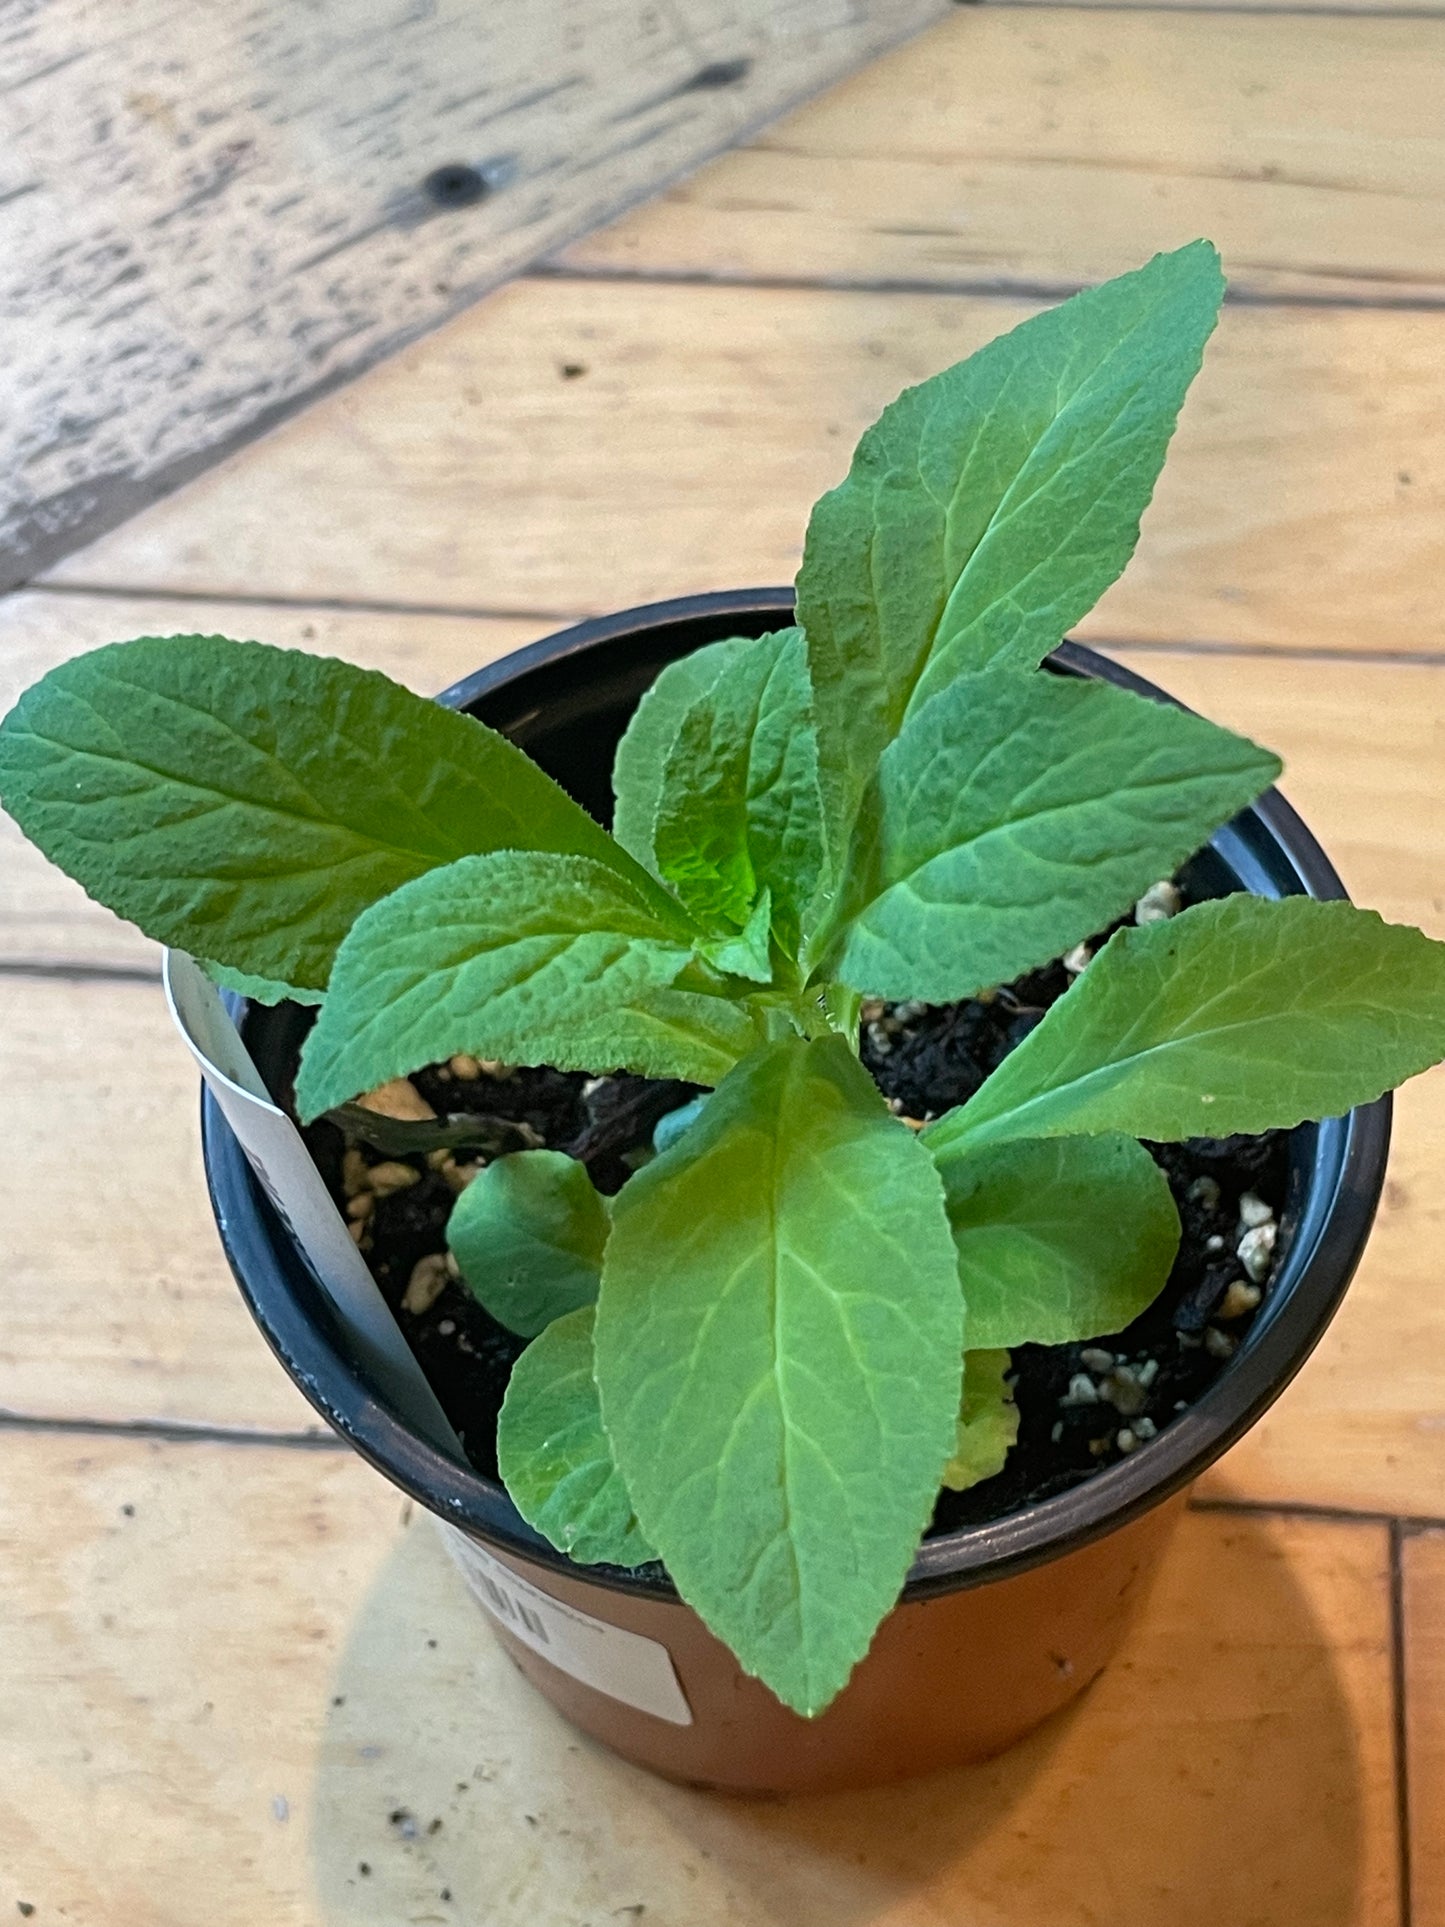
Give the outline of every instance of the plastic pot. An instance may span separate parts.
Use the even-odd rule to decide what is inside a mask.
[[[573,1565],[529,1530],[500,1486],[447,1457],[412,1430],[351,1356],[334,1315],[212,1101],[205,1099],[203,1122],[208,1179],[226,1253],[257,1323],[303,1394],[372,1465],[453,1528],[454,1546],[516,1663],[575,1724],[631,1759],[686,1781],[760,1793],[861,1785],[989,1755],[1013,1743],[1079,1693],[1109,1660],[1194,1480],[1273,1403],[1320,1337],[1358,1264],[1383,1181],[1391,1114],[1388,1099],[1295,1133],[1275,1282],[1240,1351],[1200,1399],[1138,1451],[1072,1490],[1009,1516],[925,1541],[898,1604],[840,1698],[811,1723],[785,1710],[709,1633],[661,1577]],[[791,619],[791,592],[771,589],[692,598],[585,623],[489,666],[442,697],[510,734],[597,816],[608,816],[613,748],[637,700],[665,662],[724,635],[765,633]],[[1294,812],[1272,792],[1218,834],[1193,871],[1203,889],[1343,897],[1341,882]],[[263,1073],[277,1082],[294,1037],[281,1013],[251,1010],[245,1032]],[[1097,676],[1164,700],[1159,691],[1090,651],[1066,643],[1051,661],[1060,673]]]

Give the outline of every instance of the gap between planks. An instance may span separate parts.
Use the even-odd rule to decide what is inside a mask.
[[[0,605],[13,596],[61,596],[74,599],[190,604],[216,602],[240,607],[359,615],[372,614],[478,622],[534,621],[561,630],[611,612],[600,610],[561,611],[279,594],[242,593],[227,589],[200,589],[60,581],[36,578],[0,592]],[[1220,638],[1138,638],[1091,635],[1068,638],[1106,655],[1122,652],[1205,657],[1273,658],[1386,666],[1445,667],[1445,650],[1357,649],[1251,642]],[[770,594],[787,585],[753,585]],[[996,4],[996,0],[967,0],[968,4]]]
[[[1262,31],[1268,33],[1276,31],[1273,23],[1282,16],[1307,20],[1312,16],[1322,21],[1344,21],[1351,24],[1345,31],[1353,38],[1357,29],[1384,23],[1387,38],[1403,22],[1424,22],[1427,26],[1445,18],[1445,11],[1438,6],[1427,5],[1419,7],[1387,4],[1379,7],[1364,5],[1326,4],[1312,5],[1306,0],[1304,5],[1295,7],[1260,4],[1251,4],[1251,0],[1243,0],[1243,4],[1194,4],[1192,0],[1185,0],[1178,6],[1139,5],[1133,0],[1103,0],[1102,6],[1071,4],[1051,7],[1034,5],[1012,6],[1005,0],[1003,5],[974,9],[976,15],[992,13],[1018,19],[1021,14],[1031,19],[1036,14],[1041,19],[1050,12],[1056,13],[1065,22],[1071,18],[1077,19],[1097,10],[1138,16],[1138,23],[1152,19],[1167,21],[1193,15],[1205,22],[1202,31],[1208,38],[1215,30],[1206,23],[1211,20],[1228,22],[1238,15],[1241,22],[1254,15],[1265,23]],[[313,401],[327,391],[328,385],[349,381],[371,357],[360,347],[361,360],[333,366],[337,352],[346,354],[358,346],[354,340],[355,326],[361,326],[365,334],[367,324],[363,321],[350,328],[336,340],[326,345],[331,359],[321,380],[314,388],[296,390],[288,399],[283,395],[268,414],[266,408],[248,417],[244,415],[245,407],[254,403],[255,388],[243,386],[236,394],[223,397],[216,405],[230,408],[232,415],[241,410],[236,435],[248,441],[272,420],[282,419],[294,410]],[[1391,310],[1437,312],[1445,311],[1445,297],[1406,293],[1379,294],[1371,290],[1355,295],[1329,290],[1314,292],[1307,290],[1293,295],[1287,291],[1274,295],[1258,290],[1234,297],[1239,300],[1267,305],[1278,303],[1328,308],[1360,307],[1366,310],[1385,312]],[[225,435],[218,434],[216,443],[197,452],[192,445],[183,441],[177,444],[190,449],[190,453],[180,455],[168,468],[162,462],[154,472],[146,471],[143,459],[131,479],[133,493],[138,489],[137,504],[150,498],[160,489],[175,486],[187,476],[198,473],[226,452],[228,445]],[[901,294],[909,292],[916,285],[905,279],[896,282],[864,276],[854,280],[845,277],[837,278],[824,274],[815,278],[792,282],[785,279],[772,284],[754,279],[743,281],[740,285],[753,287],[780,286],[804,286],[816,289],[853,289],[864,291],[894,290]],[[975,284],[967,280],[951,281],[945,277],[925,279],[917,284],[917,291],[931,293],[972,290],[976,295],[992,295],[1001,300],[1007,300],[1012,292],[1024,292],[1034,285],[1026,275],[1016,279],[982,280]],[[51,505],[52,516],[64,521],[73,515],[82,519],[84,515],[77,492],[81,485],[68,483],[65,487],[52,492],[45,500]],[[355,241],[363,241],[381,247],[399,220],[393,213],[367,226],[339,246],[348,246]],[[482,216],[482,233],[491,233],[499,218],[505,230],[507,221],[513,217],[512,211],[520,206],[513,197],[502,197],[496,202],[496,213],[490,210]],[[1351,110],[1358,95],[1353,95],[1340,104],[1340,138],[1343,143],[1348,143],[1367,131],[1355,125]],[[547,223],[539,232],[537,248],[555,249],[560,237],[556,234],[547,239],[550,227],[555,226],[555,217],[547,212],[552,204],[548,199],[537,216],[540,221],[545,215]],[[1414,258],[1405,260],[1406,279],[1415,280],[1419,274],[1422,258],[1429,253],[1428,241],[1421,240],[1415,249]],[[1308,257],[1307,243],[1306,248],[1307,258],[1300,266],[1300,273],[1307,279],[1329,278],[1330,269],[1321,266],[1318,259]],[[609,272],[605,264],[591,267],[563,262],[559,266],[559,271],[565,274],[597,275]],[[124,469],[113,472],[109,485],[103,476],[95,486],[104,491],[109,486],[116,488],[115,506],[118,513],[122,506],[121,499],[128,487],[123,481],[115,482],[115,474],[124,475]],[[416,231],[432,238],[425,244],[441,246],[443,230],[430,228],[418,229],[414,220],[408,228],[404,220],[401,225],[409,235]],[[317,262],[338,249],[328,246],[319,257],[313,254],[297,266],[296,272],[303,276],[314,271]],[[1401,128],[1388,124],[1388,116],[1382,131],[1382,146],[1398,145]],[[373,341],[372,347],[384,349],[407,336],[409,328],[395,329],[380,342]],[[1046,275],[1039,287],[1040,298],[1050,299],[1067,289],[1068,283],[1062,288],[1055,288]],[[208,199],[231,178],[226,166],[222,166],[215,188],[207,188],[197,199]],[[182,410],[160,433],[184,438],[184,427],[176,428],[175,421],[182,421],[187,411]],[[149,360],[144,363],[147,372],[145,376],[133,375],[134,379],[158,385],[157,372],[160,362],[153,367]],[[1400,54],[1396,63],[1410,71],[1417,70],[1420,63],[1413,55]],[[60,452],[69,448],[69,444],[63,440],[53,448],[42,451],[53,466]],[[860,17],[853,24],[855,29],[862,31],[862,22],[868,11],[859,1],[850,11]],[[466,251],[467,245],[475,245],[475,241],[465,242],[460,237],[471,230],[457,229],[451,245]],[[886,34],[881,29],[873,38],[889,38],[898,31],[899,23],[889,16],[889,27]],[[470,285],[476,289],[496,278],[489,269],[479,282],[474,273]],[[1398,102],[1398,90],[1387,83],[1381,91],[1387,100]],[[454,298],[455,291],[449,272],[441,284],[437,284],[439,292],[444,289]],[[689,113],[715,112],[716,102],[709,109],[694,99]],[[684,82],[681,92],[690,101],[696,90],[696,79],[689,83]],[[663,268],[644,277],[653,285],[667,276]],[[919,7],[918,18],[931,17],[939,10],[935,7]],[[659,181],[664,187],[671,176],[668,168],[664,163],[660,168]],[[73,450],[65,458],[70,465],[62,471],[67,478],[74,468]],[[1372,232],[1377,223],[1372,220],[1360,223],[1366,235]],[[224,218],[213,209],[207,209],[205,217],[207,221]],[[719,278],[704,270],[700,278],[707,282],[714,282]],[[275,370],[262,370],[265,377],[262,386],[267,387]],[[748,114],[742,114],[735,124],[740,128],[748,125]],[[51,66],[26,79],[37,79],[54,70]],[[532,170],[529,164],[523,164],[520,178],[526,178]],[[712,100],[712,89],[703,89],[703,103]],[[108,434],[119,435],[123,430],[113,422]],[[760,144],[753,142],[736,151],[747,152]],[[1307,107],[1300,116],[1308,126],[1310,115]],[[1116,33],[1123,34],[1132,31],[1121,23]],[[712,72],[717,63],[703,67],[704,75]],[[905,68],[887,68],[886,73],[905,72]],[[579,244],[584,246],[596,239],[595,233]],[[1318,30],[1327,35],[1336,30],[1327,26]],[[183,211],[192,207],[192,200],[181,203]],[[745,73],[749,62],[736,63]],[[440,317],[434,314],[428,318],[433,325]],[[394,266],[389,259],[386,265],[388,275]],[[44,553],[45,543],[41,541],[37,553]],[[1277,268],[1266,267],[1266,273],[1277,273]],[[389,281],[383,274],[382,285],[389,286]],[[269,392],[280,393],[273,383]],[[387,107],[379,110],[383,115],[391,110]],[[419,243],[412,240],[412,253]],[[408,290],[408,299],[413,298],[414,291]],[[123,351],[128,354],[135,352],[132,347]],[[1332,128],[1335,124],[1332,116],[1328,123]],[[723,61],[717,71],[729,64]],[[253,143],[245,142],[240,146],[249,147]],[[132,370],[142,365],[131,363]],[[1098,278],[1091,273],[1086,280]],[[494,242],[499,238],[494,232],[492,238]],[[1279,57],[1287,59],[1287,51]],[[124,357],[117,355],[117,364]],[[1244,32],[1242,24],[1237,32]]]
[[[128,1419],[122,1420],[21,1413],[0,1408],[0,1431],[150,1440],[184,1444],[215,1444],[302,1450],[351,1451],[351,1443],[330,1430],[281,1431],[166,1420]],[[1418,1533],[1445,1529],[1445,1515],[1421,1515],[1292,1501],[1204,1495],[1190,1497],[1187,1509],[1194,1512],[1298,1519],[1323,1523],[1388,1528],[1399,1544]]]
[[[144,515],[54,573],[53,582],[105,581],[310,596],[555,610],[627,606],[729,583],[785,580],[795,572],[807,510],[844,464],[844,451],[905,380],[938,370],[1014,315],[1007,305],[815,292],[787,294],[544,281],[518,284],[430,349],[377,371],[369,385]],[[1440,647],[1434,425],[1444,414],[1438,316],[1253,309],[1232,311],[1157,495],[1141,556],[1085,626],[1090,634],[1394,650]],[[565,357],[586,345],[592,385],[564,386]]]
[[[389,599],[301,596],[259,591],[238,591],[219,596],[168,586],[154,587],[86,582],[51,581],[40,575],[18,582],[0,592],[0,601],[22,595],[58,595],[79,599],[142,600],[180,604],[214,601],[248,607],[344,614],[371,614],[481,621],[530,621],[566,626],[585,620],[585,614],[556,610],[525,608],[504,608]]]
[[[139,1440],[178,1444],[214,1444],[332,1452],[350,1451],[349,1442],[330,1430],[320,1426],[314,1431],[278,1431],[167,1420],[113,1420],[28,1414],[0,1409],[0,1432]]]
[[[1100,284],[1094,280],[1026,277],[878,277],[828,273],[789,275],[663,266],[630,268],[624,265],[543,260],[513,278],[514,283],[550,281],[756,290],[762,292],[826,292],[918,298],[938,297],[1055,304]],[[1445,313],[1445,297],[1430,294],[1370,295],[1346,292],[1229,288],[1222,299],[1230,307]],[[1052,5],[1052,0],[964,0],[965,5],[1013,4],[1020,10]],[[1090,0],[1080,0],[1079,11],[1146,11],[1141,9],[1095,7]],[[1235,13],[1243,9],[1223,7],[1222,12]]]
[[[1402,1927],[1413,1927],[1413,1876],[1412,1821],[1409,1772],[1410,1733],[1407,1638],[1403,1541],[1406,1536],[1405,1522],[1393,1519],[1389,1525],[1389,1623],[1391,1714],[1397,1857],[1398,1910]]]
[[[161,971],[140,965],[93,963],[83,961],[20,959],[0,959],[0,978],[35,979],[40,978],[82,983],[95,982],[138,984],[157,986],[163,982]]]

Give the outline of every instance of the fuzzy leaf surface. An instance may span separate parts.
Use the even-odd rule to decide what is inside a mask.
[[[1159,1141],[1260,1132],[1336,1115],[1367,1102],[1445,1057],[1445,945],[1349,904],[1294,897],[1276,901],[1239,894],[1191,907],[1167,922],[1118,932],[1035,1029],[965,1105],[948,1113],[924,1134],[935,1155],[1004,1139],[1115,1131]]]
[[[610,1221],[606,1202],[593,1186],[583,1164],[561,1152],[542,1149],[511,1153],[485,1166],[459,1196],[448,1221],[447,1239],[470,1292],[503,1325],[522,1336],[535,1337],[556,1319],[595,1302]]]
[[[0,726],[0,798],[28,837],[97,899],[157,939],[256,977],[324,990],[336,948],[362,910],[412,879],[470,853],[509,847],[585,855],[645,884],[650,880],[595,822],[514,745],[474,720],[421,698],[377,673],[325,658],[217,637],[144,638],[102,648],[58,666],[27,692]]]
[[[660,894],[657,909],[610,870],[588,859],[503,851],[462,860],[414,881],[363,914],[338,953],[332,986],[302,1053],[296,1100],[307,1119],[395,1077],[461,1052],[508,1062],[601,1072],[623,1069],[714,1084],[758,1040],[750,1014],[729,998],[671,987],[691,961],[691,937],[681,909]]]
[[[667,762],[687,713],[721,673],[725,665],[751,647],[752,638],[730,638],[706,645],[667,665],[643,695],[617,748],[613,771],[614,810],[613,833],[617,841],[654,875],[659,874],[654,848],[654,836]]]
[[[938,1158],[957,1252],[971,1344],[1003,1349],[1027,1343],[1061,1344],[1122,1330],[1152,1302],[1168,1278],[1180,1240],[1180,1224],[1167,1181],[1156,1163],[1134,1139],[1114,1133],[1094,1137],[1018,1140]]]
[[[1124,912],[1152,882],[1172,871],[1279,775],[1279,760],[1253,743],[1192,714],[1104,683],[1001,666],[962,676],[911,718],[886,750],[862,808],[843,900],[845,921],[838,975],[863,993],[944,1003],[1009,980],[1058,956]]]
[[[1020,1417],[1007,1376],[1012,1365],[1008,1349],[971,1349],[965,1354],[961,1402],[957,1421],[955,1449],[942,1475],[942,1485],[961,1492],[1001,1471],[1017,1438]]]
[[[1121,572],[1130,557],[1183,399],[1215,322],[1224,287],[1215,250],[1199,241],[1047,310],[895,401],[860,441],[848,477],[813,510],[798,584],[798,619],[808,633],[826,781],[856,798],[905,715],[963,671],[1000,658],[1031,667],[1043,658]]]
[[[704,924],[746,925],[762,887],[771,891],[774,923],[785,946],[794,956],[823,865],[823,823],[806,649],[801,629],[792,628],[764,637],[735,653],[685,715],[666,764],[656,817],[655,846],[660,873]]]
[[[773,975],[770,937],[772,916],[771,891],[764,886],[744,928],[726,936],[700,938],[697,945],[700,956],[717,970],[739,976],[754,984],[769,985]]]
[[[955,1440],[961,1383],[962,1305],[941,1183],[922,1146],[888,1114],[879,1094],[842,1037],[774,1043],[751,1056],[719,1087],[683,1138],[633,1179],[615,1199],[596,1325],[596,1365],[605,1424],[640,1521],[686,1601],[779,1698],[804,1715],[819,1712],[841,1688],[902,1586]]]
[[[324,999],[324,992],[240,971],[208,959],[201,959],[202,968],[218,987],[243,995],[253,1002],[268,1005],[289,1001],[310,1005],[320,1004]]]
[[[640,1529],[603,1428],[593,1368],[593,1308],[587,1305],[560,1318],[534,1339],[514,1366],[500,1413],[497,1434],[498,1463],[503,1482],[522,1516],[557,1548],[581,1564],[608,1563],[632,1568],[655,1557]]]

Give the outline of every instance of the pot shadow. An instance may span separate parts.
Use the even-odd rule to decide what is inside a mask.
[[[357,1613],[335,1677],[315,1785],[313,1847],[322,1920],[337,1927],[458,1923],[477,1927],[907,1927],[1083,1927],[1138,1918],[1191,1927],[1248,1921],[1252,1927],[1360,1927],[1392,1906],[1393,1854],[1383,1553],[1367,1528],[1194,1511],[1185,1520],[1135,1630],[1106,1675],[1072,1708],[999,1760],[869,1792],[759,1802],[672,1786],[619,1760],[569,1728],[517,1673],[493,1640],[428,1524],[418,1515]]]

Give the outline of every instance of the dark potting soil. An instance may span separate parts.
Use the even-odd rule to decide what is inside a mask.
[[[310,1150],[342,1210],[366,1211],[360,1247],[478,1472],[496,1478],[495,1423],[512,1365],[526,1343],[500,1326],[441,1265],[447,1217],[480,1151],[496,1146],[500,1124],[513,1128],[510,1141],[559,1149],[583,1161],[599,1190],[614,1194],[648,1152],[656,1121],[697,1093],[698,1086],[621,1074],[601,1078],[546,1069],[482,1067],[456,1059],[416,1074],[411,1082],[442,1119],[476,1118],[475,1139],[424,1155],[397,1155],[353,1141],[325,1119],[305,1131]],[[1064,1346],[1025,1345],[1013,1352],[1020,1434],[1002,1472],[964,1493],[941,1492],[931,1531],[993,1519],[1072,1487],[1164,1429],[1223,1370],[1249,1328],[1269,1278],[1254,1286],[1239,1255],[1242,1197],[1251,1216],[1279,1221],[1285,1202],[1289,1140],[1279,1134],[1147,1146],[1165,1173],[1182,1219],[1182,1245],[1165,1290],[1127,1330]],[[921,1121],[968,1099],[1072,982],[1063,964],[1053,964],[983,998],[946,1006],[865,1004],[861,1056],[893,1110]]]

